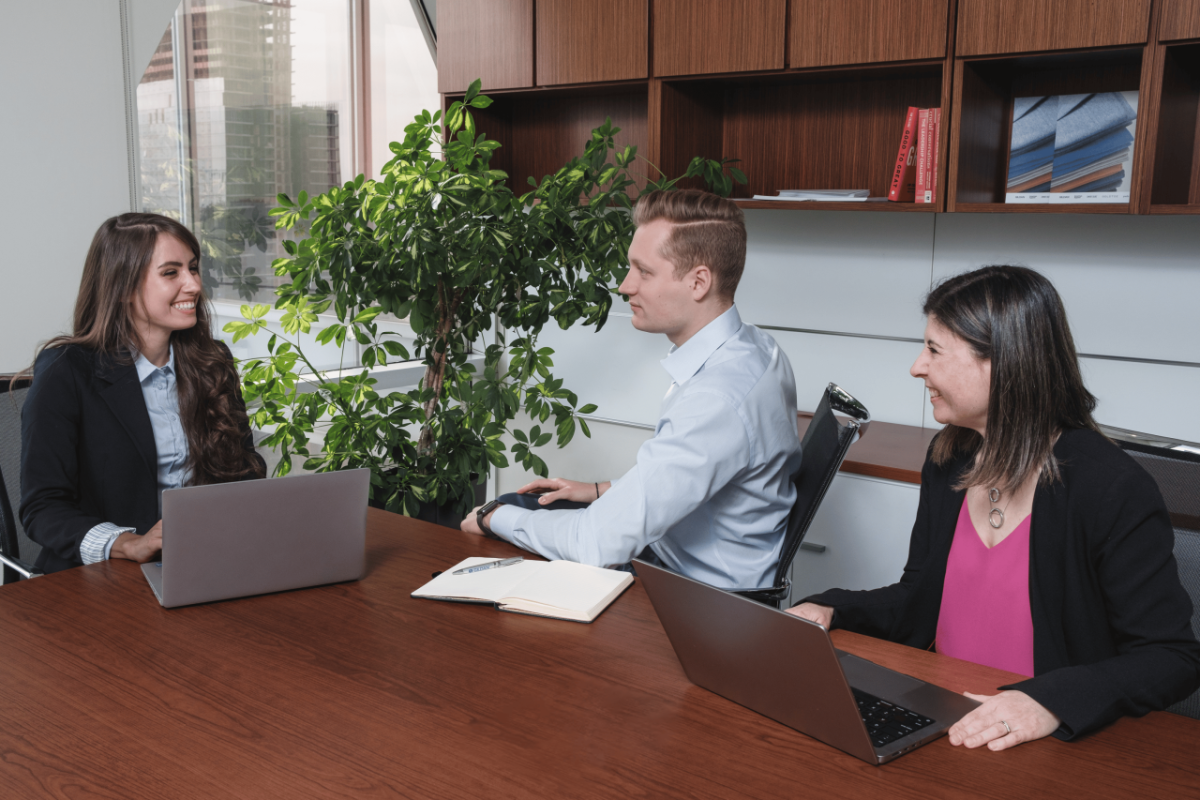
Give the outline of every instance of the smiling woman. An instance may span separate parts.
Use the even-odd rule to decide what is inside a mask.
[[[212,338],[208,305],[199,278],[199,244],[187,227],[161,215],[136,213],[110,218],[98,230],[87,255],[75,310],[73,334],[46,342],[32,367],[33,381],[22,412],[21,520],[30,538],[44,546],[36,566],[46,573],[112,557],[147,562],[161,549],[160,492],[164,489],[264,476],[263,461],[255,452],[235,370],[227,348]]]
[[[1084,385],[1064,308],[1056,289],[1040,274],[1024,267],[992,266],[950,278],[931,292],[923,309],[928,319],[924,349],[910,371],[928,387],[935,418],[946,426],[933,441],[921,478],[921,496],[907,563],[899,583],[869,591],[832,590],[807,598],[790,612],[821,624],[885,638],[1028,676],[992,696],[971,695],[982,704],[949,729],[951,744],[1000,750],[1049,735],[1071,740],[1126,715],[1141,715],[1186,697],[1200,685],[1200,647],[1189,625],[1192,611],[1172,554],[1173,527],[1153,477],[1098,431],[1091,415],[1097,401]]]

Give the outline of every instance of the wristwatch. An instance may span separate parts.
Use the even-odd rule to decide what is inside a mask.
[[[497,499],[493,499],[478,509],[477,514],[477,522],[480,529],[486,537],[496,539],[502,538],[494,534],[486,524],[485,519],[494,509],[503,504]]]

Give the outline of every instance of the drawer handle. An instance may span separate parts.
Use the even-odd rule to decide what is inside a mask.
[[[820,554],[826,552],[826,547],[825,545],[808,542],[802,542],[799,549]]]

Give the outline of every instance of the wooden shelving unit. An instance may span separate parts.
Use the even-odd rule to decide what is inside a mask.
[[[459,97],[472,76],[480,76],[495,105],[476,115],[480,128],[504,144],[494,163],[511,174],[517,191],[579,154],[592,128],[609,116],[623,130],[617,143],[637,145],[639,154],[668,174],[679,174],[693,156],[737,159],[750,184],[736,187],[734,197],[742,208],[878,212],[1200,214],[1200,0],[620,0],[600,5],[584,0],[443,0],[440,6],[439,81],[446,103]],[[1140,92],[1129,204],[1020,205],[1003,202],[1014,96],[1132,90]],[[750,197],[791,188],[868,190],[885,197],[907,106],[940,107],[943,113],[938,200],[933,204],[756,202]]]

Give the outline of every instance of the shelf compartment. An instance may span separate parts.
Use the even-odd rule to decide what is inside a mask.
[[[1130,213],[1130,203],[1050,205],[1008,204],[1004,203],[1014,97],[1102,92],[1135,91],[1141,89],[1142,47],[1018,57],[959,61],[955,77],[954,101],[955,119],[952,128],[948,211],[1023,213]],[[1134,147],[1134,168],[1145,137],[1139,124]],[[1148,98],[1139,95],[1139,123]],[[1131,183],[1136,188],[1138,177],[1135,170]]]
[[[485,110],[472,109],[478,131],[501,143],[502,147],[493,154],[492,167],[509,173],[509,185],[518,195],[530,190],[528,177],[539,180],[564,166],[571,158],[582,155],[593,129],[600,126],[608,116],[620,130],[614,139],[618,149],[633,144],[641,155],[646,152],[648,143],[647,113],[648,107],[648,91],[646,82],[628,84],[511,92],[487,93],[494,103]],[[631,170],[644,186],[644,169],[636,167]],[[446,105],[463,98],[458,95],[446,96]]]
[[[661,89],[661,166],[667,174],[679,174],[693,156],[738,159],[750,183],[734,187],[734,198],[749,202],[753,195],[773,195],[783,189],[869,189],[873,197],[886,197],[908,106],[941,107],[943,61],[921,64],[751,76],[730,76],[709,80],[663,81]],[[861,210],[883,210],[881,203],[796,203],[764,201],[774,208]],[[939,204],[910,204],[923,211],[939,210]]]
[[[1163,68],[1158,124],[1156,134],[1155,159],[1151,189],[1151,213],[1186,214],[1200,213],[1200,103],[1200,43],[1165,46],[1162,60]]]

